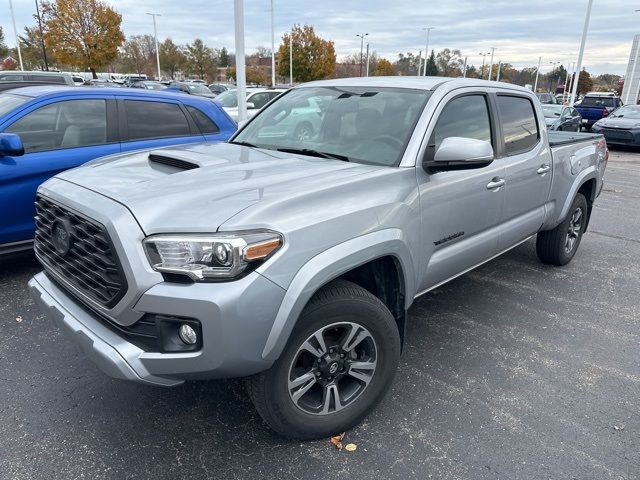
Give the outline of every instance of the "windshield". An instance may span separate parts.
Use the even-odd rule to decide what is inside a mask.
[[[228,90],[215,97],[215,101],[219,103],[224,107],[229,108],[233,108],[238,106],[237,99],[237,95],[236,90]]]
[[[616,100],[614,97],[596,96],[587,96],[583,98],[580,104],[581,106],[590,107],[613,107],[617,106],[616,104]]]
[[[624,106],[612,112],[611,118],[619,118],[636,119],[640,119],[640,107],[636,106]]]
[[[166,86],[160,83],[148,83],[144,84],[147,89],[152,90],[163,90],[167,88]]]
[[[209,89],[205,86],[201,84],[195,83],[191,83],[193,84],[188,84],[188,86],[189,90],[193,93],[204,94],[209,94],[211,93]]]
[[[22,95],[9,94],[5,93],[5,94],[0,95],[0,118],[15,108],[25,103],[31,99]]]
[[[232,143],[247,143],[262,148],[299,152],[319,156],[337,156],[352,162],[389,166],[398,164],[419,117],[430,95],[430,91],[395,88],[361,87],[328,87],[305,87],[291,90],[281,96],[262,111],[234,138]]]
[[[542,109],[545,117],[548,118],[553,118],[560,117],[562,113],[563,106],[559,105],[542,105]]]

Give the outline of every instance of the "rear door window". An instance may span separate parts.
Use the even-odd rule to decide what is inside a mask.
[[[197,126],[202,134],[217,134],[220,130],[218,126],[203,112],[199,109],[195,107],[191,106],[186,106],[187,110],[192,117]]]
[[[513,155],[531,150],[537,144],[540,137],[533,104],[528,98],[516,96],[498,95],[497,102],[506,154]]]
[[[142,101],[132,100],[125,100],[124,102],[129,134],[129,140],[137,140],[159,138],[189,136],[191,133],[187,118],[178,104],[161,102]]]

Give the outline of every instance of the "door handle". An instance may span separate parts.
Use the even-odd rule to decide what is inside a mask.
[[[490,190],[494,190],[499,188],[505,185],[506,182],[503,178],[495,177],[487,184],[486,188]]]
[[[543,175],[551,170],[551,169],[550,165],[544,164],[540,166],[537,171],[537,174],[542,175]]]

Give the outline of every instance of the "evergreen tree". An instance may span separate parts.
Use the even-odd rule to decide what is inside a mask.
[[[436,61],[434,50],[432,50],[427,60],[426,67],[426,75],[429,76],[437,76],[439,72]]]

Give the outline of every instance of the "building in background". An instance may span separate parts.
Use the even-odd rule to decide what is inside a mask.
[[[640,34],[635,36],[633,41],[628,64],[625,76],[624,86],[622,92],[622,100],[624,104],[634,104],[638,103],[638,97],[640,89]]]

